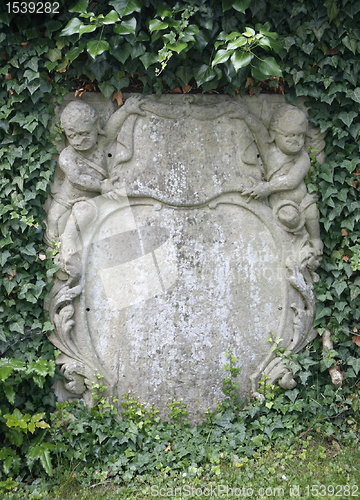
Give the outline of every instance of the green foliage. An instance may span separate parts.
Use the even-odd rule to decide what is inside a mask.
[[[9,489],[61,468],[69,468],[81,485],[113,478],[118,483],[125,483],[149,470],[158,470],[160,474],[185,473],[193,477],[219,474],[222,457],[232,463],[243,463],[278,438],[287,446],[303,435],[319,432],[330,438],[353,440],[358,437],[360,356],[356,340],[360,314],[359,151],[360,129],[360,38],[358,25],[359,5],[358,0],[324,1],[237,0],[209,1],[118,0],[90,2],[79,0],[70,5],[60,0],[59,14],[8,14],[3,4],[0,13],[0,262],[2,273],[0,284],[0,385],[1,399],[0,416],[1,448],[0,488]],[[207,413],[208,423],[190,429],[186,421],[186,410],[181,401],[169,403],[171,423],[159,421],[154,408],[149,409],[129,396],[123,401],[123,420],[116,420],[114,402],[103,397],[104,388],[99,380],[91,414],[81,403],[63,404],[56,410],[50,430],[46,424],[55,402],[51,387],[54,376],[54,351],[46,336],[53,329],[43,307],[56,267],[43,242],[44,207],[54,169],[56,150],[50,128],[56,106],[77,79],[84,76],[97,84],[106,97],[135,83],[142,86],[144,95],[188,87],[244,94],[247,77],[252,76],[255,82],[283,74],[289,101],[305,96],[310,102],[309,120],[326,133],[326,163],[318,164],[312,151],[312,168],[307,180],[309,192],[318,191],[324,255],[315,289],[318,302],[316,322],[320,335],[326,327],[331,331],[335,349],[323,352],[317,339],[304,353],[292,354],[279,349],[276,337],[273,346],[297,377],[299,387],[285,392],[262,381],[263,404],[256,400],[241,404],[237,399],[235,357],[230,354],[224,386],[227,398],[216,414]],[[334,389],[326,370],[336,365],[344,377],[343,389]]]
[[[236,379],[241,369],[241,368],[234,367],[238,360],[234,354],[232,354],[232,349],[230,346],[229,350],[225,351],[225,355],[228,359],[224,366],[224,371],[228,372],[228,375],[224,377],[222,390],[226,397],[226,398],[220,405],[219,409],[223,411],[229,408],[235,411],[241,408],[242,404],[239,399],[238,395],[240,386]]]
[[[156,417],[158,410],[152,406],[146,408],[145,405],[139,402],[134,398],[127,394],[124,394],[122,403],[121,403],[124,409],[122,413],[122,418],[127,421],[131,421],[135,423],[140,429],[149,429],[153,425],[155,425],[160,422],[159,417]]]
[[[219,34],[218,40],[215,44],[215,48],[221,47],[216,53],[212,65],[213,66],[230,60],[236,72],[252,63],[253,61],[251,72],[254,77],[260,81],[268,79],[271,76],[282,76],[282,72],[279,66],[273,57],[267,57],[262,59],[255,54],[255,48],[260,47],[266,51],[271,49],[276,52],[280,51],[280,46],[278,40],[278,35],[269,31],[271,25],[267,22],[264,26],[257,24],[255,28],[260,32],[256,33],[254,29],[247,27],[243,33],[235,32],[228,34],[223,32]]]
[[[188,414],[187,410],[186,409],[186,405],[182,400],[178,400],[178,401],[175,400],[173,401],[167,405],[170,411],[168,415],[170,419],[172,419],[174,423],[178,423],[182,426],[180,427],[189,426],[189,421],[185,418]]]

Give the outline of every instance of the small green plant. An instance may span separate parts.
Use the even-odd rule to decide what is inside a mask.
[[[270,22],[263,25],[257,24],[254,29],[250,27],[246,27],[244,33],[233,31],[229,34],[225,32],[221,32],[218,36],[215,45],[216,52],[212,65],[213,68],[220,63],[225,63],[230,59],[235,70],[237,71],[251,64],[251,70],[253,77],[260,81],[264,80],[272,76],[282,76],[282,72],[278,64],[273,57],[258,56],[256,52],[257,47],[266,51],[271,50],[278,52],[281,47],[278,40],[278,36],[275,32],[270,32]]]
[[[232,352],[232,346],[229,349],[225,351],[225,355],[228,359],[228,362],[225,363],[223,370],[230,374],[224,377],[222,389],[224,393],[227,397],[221,404],[220,406],[222,409],[231,407],[233,410],[237,411],[241,408],[242,404],[239,398],[239,384],[236,379],[242,368],[236,368],[235,365],[238,360]]]
[[[310,168],[304,179],[306,185],[309,192],[310,193],[314,192],[318,192],[319,189],[317,185],[317,181],[320,171],[320,164],[317,159],[316,156],[317,149],[313,146],[308,147],[308,152],[311,164]]]
[[[181,427],[185,427],[189,426],[189,421],[185,418],[188,414],[187,410],[186,409],[186,405],[180,398],[179,400],[175,400],[170,403],[167,404],[168,407],[170,411],[168,415],[170,419],[171,419],[176,423],[180,423]]]
[[[125,410],[122,413],[122,417],[125,421],[129,421],[134,422],[139,429],[148,430],[152,425],[156,425],[160,420],[160,418],[155,416],[160,412],[151,404],[147,409],[144,404],[140,403],[137,399],[132,397],[128,394],[124,394],[123,398],[124,400],[121,404]]]
[[[355,244],[357,245],[350,246],[349,249],[352,253],[352,255],[350,259],[351,265],[353,272],[360,271],[360,244]]]
[[[152,36],[151,37],[153,44],[157,39],[162,39],[164,46],[158,51],[157,61],[160,65],[160,68],[156,68],[155,72],[158,77],[164,71],[170,59],[174,53],[178,54],[188,47],[189,43],[194,44],[196,40],[194,36],[199,34],[199,27],[195,24],[190,24],[189,20],[200,8],[192,4],[182,8],[172,8],[164,4],[162,4],[157,7],[156,18],[149,22],[149,30]],[[150,58],[148,61],[143,60],[145,67],[153,62]],[[175,18],[180,14],[180,19]]]
[[[114,404],[119,400],[115,397],[109,396],[111,397],[101,396],[106,391],[107,387],[99,382],[92,382],[92,399],[97,403],[91,407],[91,414],[95,416],[96,415],[104,415],[105,412],[108,412],[114,415],[117,415],[118,411]],[[96,373],[96,377],[99,381],[104,378],[104,376]]]
[[[279,348],[280,343],[284,340],[283,339],[279,337],[275,337],[275,333],[274,332],[270,332],[272,333],[267,337],[267,342],[271,343],[272,344],[271,351],[274,352],[276,351],[277,354],[280,354],[284,352],[284,349]]]
[[[98,401],[103,393],[103,392],[108,388],[99,382],[92,382],[92,399]],[[98,380],[100,380],[105,377],[101,376],[103,375],[97,374],[95,375]]]

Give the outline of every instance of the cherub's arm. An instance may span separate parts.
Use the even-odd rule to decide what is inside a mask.
[[[85,173],[81,172],[75,160],[75,158],[71,152],[65,150],[60,154],[59,161],[59,165],[61,169],[65,174],[68,179],[73,186],[80,190],[87,192],[101,192],[101,180],[95,177]]]
[[[235,101],[224,101],[217,104],[205,106],[197,105],[193,105],[189,107],[189,114],[198,120],[203,121],[210,120],[214,120],[224,115],[228,114],[231,119],[231,113],[233,113],[234,109],[237,105]]]
[[[244,117],[245,124],[247,124],[254,138],[257,147],[259,151],[260,156],[266,165],[266,157],[268,153],[269,149],[269,144],[272,142],[270,136],[269,132],[262,121],[253,115],[249,113]]]
[[[141,96],[132,96],[126,100],[124,105],[119,108],[109,119],[106,124],[104,128],[105,136],[105,140],[109,145],[115,140],[122,126],[129,115],[134,114],[140,115],[144,116],[146,114],[141,108]]]
[[[233,109],[229,114],[230,118],[240,119],[245,121],[251,131],[260,154],[264,164],[266,164],[266,161],[269,150],[269,146],[272,141],[268,130],[265,126],[261,119],[259,119],[249,112],[247,106],[243,103],[236,103],[233,108]]]
[[[282,175],[278,177],[272,179],[268,182],[269,188],[271,193],[282,191],[286,191],[294,189],[298,187],[301,183],[308,172],[310,168],[310,160],[307,154],[303,152],[286,175]]]
[[[285,174],[272,179],[268,182],[261,182],[254,186],[241,191],[243,195],[249,195],[256,199],[263,199],[274,193],[282,191],[290,191],[297,188],[303,180],[310,167],[310,161],[308,156],[304,151],[286,175]]]

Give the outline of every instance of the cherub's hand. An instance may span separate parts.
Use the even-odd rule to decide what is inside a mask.
[[[119,176],[118,175],[114,175],[109,178],[110,183],[114,185],[119,179]]]
[[[142,100],[141,96],[131,96],[125,101],[124,108],[130,114],[137,114],[142,116],[146,116],[146,112],[141,109],[142,101]]]
[[[238,103],[238,102],[233,104],[232,109],[228,115],[229,118],[238,119],[242,120],[246,117],[249,112],[247,106],[243,103]]]
[[[261,199],[265,198],[271,194],[271,192],[270,187],[268,182],[260,182],[260,183],[253,187],[244,189],[241,193],[241,194],[245,196],[247,195],[256,199]]]

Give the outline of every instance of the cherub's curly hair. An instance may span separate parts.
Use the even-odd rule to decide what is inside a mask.
[[[304,133],[306,133],[308,126],[308,121],[305,113],[298,108],[289,104],[285,104],[278,107],[273,114],[270,123],[270,130],[276,132],[282,132],[287,130],[288,126],[294,124],[298,125],[302,127]]]
[[[68,125],[72,125],[77,122],[89,122],[95,124],[99,117],[97,111],[89,104],[85,102],[77,100],[79,101],[73,101],[68,104],[62,112],[60,120],[62,131]]]

